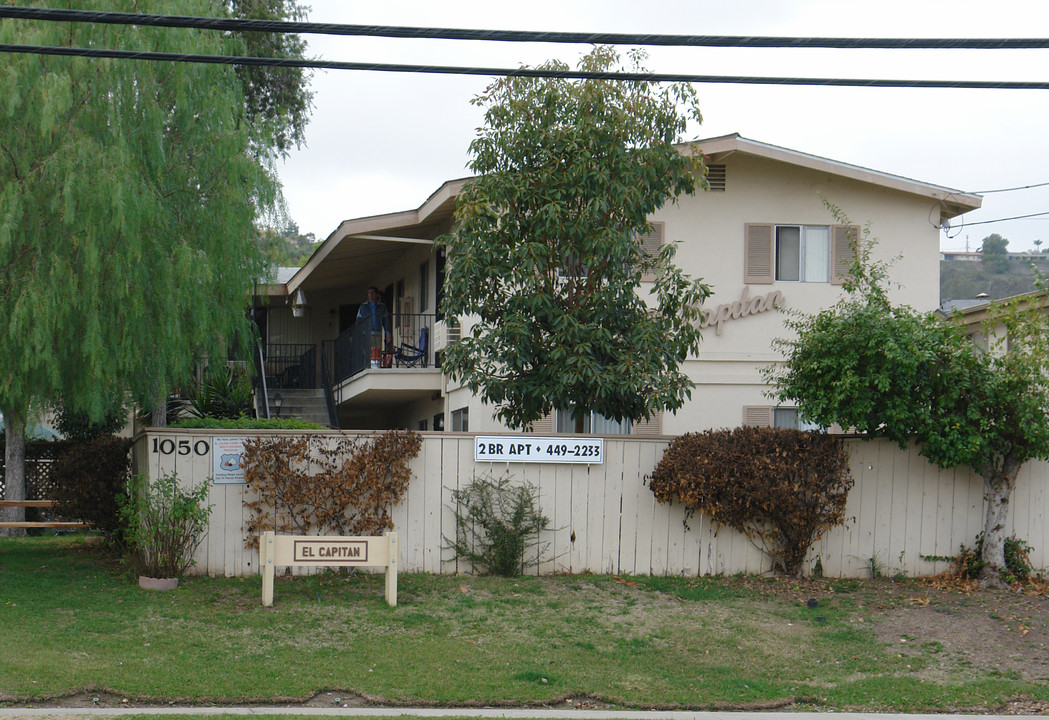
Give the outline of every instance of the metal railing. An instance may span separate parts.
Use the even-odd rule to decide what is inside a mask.
[[[329,369],[331,365],[329,360],[331,347],[332,343],[328,341],[322,343],[320,358],[320,363],[321,383],[324,395],[329,421],[329,425],[334,428],[338,428],[339,424],[338,413],[335,401],[331,373]]]
[[[367,369],[379,369],[397,367],[434,367],[433,334],[435,316],[431,314],[397,314],[388,325],[377,332],[372,332],[370,319],[362,321],[340,334],[334,343],[335,383],[339,382]]]
[[[265,362],[264,374],[266,386],[270,389],[286,388],[305,389],[317,389],[317,349],[315,344],[300,343],[296,344],[266,343],[264,356]]]

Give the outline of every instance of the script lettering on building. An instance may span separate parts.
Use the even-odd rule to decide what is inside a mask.
[[[750,297],[750,286],[744,286],[740,299],[731,303],[724,303],[711,310],[701,310],[700,329],[714,325],[716,329],[716,334],[720,335],[725,322],[769,311],[781,307],[785,302],[785,295],[780,291],[772,291],[763,296]]]

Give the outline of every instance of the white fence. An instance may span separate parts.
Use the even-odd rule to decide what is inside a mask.
[[[767,572],[770,561],[745,538],[727,527],[715,532],[708,518],[697,514],[684,527],[682,507],[658,503],[644,481],[661,457],[670,440],[605,436],[602,465],[474,463],[474,435],[458,433],[423,433],[422,450],[410,464],[413,475],[405,500],[393,509],[395,528],[401,540],[401,572],[453,573],[463,571],[446,548],[445,538],[455,535],[451,492],[478,474],[507,472],[538,487],[541,509],[552,520],[545,538],[550,544],[538,572],[701,575]],[[904,452],[888,441],[847,440],[855,484],[848,499],[846,525],[831,532],[814,547],[806,562],[810,569],[818,557],[827,576],[868,577],[873,563],[886,574],[929,575],[942,571],[948,564],[922,557],[955,555],[961,544],[972,545],[983,524],[982,481],[967,470],[938,471],[912,449]],[[214,475],[215,437],[297,434],[248,431],[152,430],[136,439],[135,466],[152,477],[175,472],[186,484],[203,482]],[[196,571],[216,575],[246,575],[258,573],[258,552],[245,549],[243,529],[247,518],[244,484],[213,484],[209,497],[214,509],[208,534],[198,551]],[[1049,464],[1031,462],[1021,472],[1011,505],[1009,531],[1033,546],[1032,559],[1036,567],[1045,567],[1049,558]]]

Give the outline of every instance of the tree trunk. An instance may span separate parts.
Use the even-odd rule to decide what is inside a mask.
[[[167,427],[167,402],[166,397],[162,397],[152,408],[151,413],[151,427]]]
[[[1007,587],[1001,577],[1001,571],[1006,567],[1005,554],[1005,544],[1009,505],[1020,464],[1011,452],[1004,459],[1000,468],[995,468],[984,475],[986,508],[982,554],[981,558],[985,564],[980,575],[981,584],[987,587]]]
[[[7,411],[4,415],[5,421],[5,437],[6,441],[5,452],[4,480],[5,484],[4,499],[11,501],[24,501],[26,497],[25,472],[25,428],[26,420],[18,414]],[[3,508],[2,518],[8,522],[23,522],[25,518],[25,507],[20,507]],[[0,534],[8,536],[22,536],[26,534],[25,529],[0,529]]]

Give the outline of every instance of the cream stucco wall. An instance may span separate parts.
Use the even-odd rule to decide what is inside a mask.
[[[746,291],[751,298],[782,292],[781,308],[724,322],[719,335],[714,325],[704,329],[700,354],[686,362],[685,369],[696,384],[692,397],[676,414],[664,413],[660,430],[666,435],[741,425],[744,405],[775,406],[760,371],[782,357],[772,346],[773,340],[789,335],[784,323],[787,311],[812,313],[835,304],[844,294],[840,285],[806,282],[744,283],[744,228],[749,223],[762,223],[827,226],[837,224],[823,198],[841,208],[853,224],[870,227],[870,237],[878,239],[872,257],[891,263],[892,299],[925,310],[935,310],[939,301],[939,232],[932,223],[939,218],[939,204],[933,199],[753,155],[737,153],[717,162],[726,165],[726,190],[700,193],[663,207],[652,216],[652,221],[665,223],[665,240],[677,244],[677,263],[691,275],[710,284],[713,294],[704,307],[710,309],[739,300]],[[470,406],[471,431],[493,431],[505,429],[479,399],[449,383],[448,409]]]

